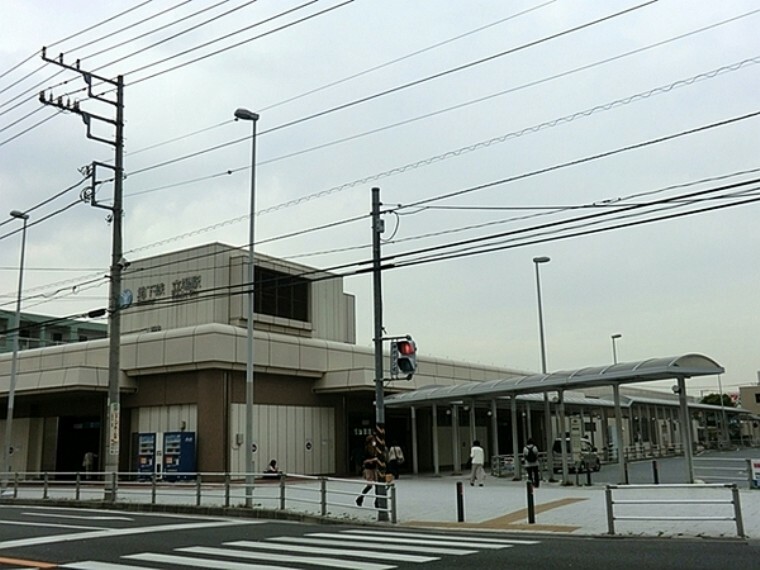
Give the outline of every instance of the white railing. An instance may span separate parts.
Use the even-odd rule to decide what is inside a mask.
[[[6,487],[0,495],[1,500],[59,500],[79,502],[133,503],[234,508],[250,508],[262,511],[285,511],[331,518],[354,518],[359,512],[376,514],[378,520],[397,523],[397,511],[395,487],[392,483],[370,483],[373,487],[365,498],[369,502],[363,507],[356,503],[357,498],[368,483],[364,480],[291,474],[269,475],[256,472],[253,486],[245,485],[245,473],[192,472],[180,474],[182,479],[173,481],[161,480],[150,474],[139,473],[71,472],[17,472],[12,474]]]
[[[605,496],[608,526],[608,534],[615,535],[615,521],[682,521],[691,524],[701,521],[720,521],[735,522],[738,537],[745,537],[738,488],[732,484],[717,484],[679,485],[670,484],[666,485],[606,485]],[[720,513],[720,507],[711,508],[711,515],[704,515],[689,507],[708,505],[732,505],[732,510]],[[612,493],[634,492],[635,498],[629,499],[620,499]],[[622,505],[628,513],[622,515],[615,509]],[[648,531],[658,533],[656,525],[648,525]],[[679,495],[678,490],[686,492]]]
[[[743,486],[746,485],[751,489],[755,488],[755,483],[752,476],[753,472],[752,467],[752,459],[746,458],[732,458],[728,457],[718,458],[707,458],[701,457],[693,459],[694,474],[695,478],[705,482],[728,482]]]

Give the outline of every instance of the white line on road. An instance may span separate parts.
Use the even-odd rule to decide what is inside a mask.
[[[54,513],[24,512],[20,514],[27,516],[48,517],[56,518],[79,519],[101,521],[133,521],[133,518],[121,516],[105,516],[69,515]]]
[[[338,547],[365,548],[381,548],[385,551],[413,552],[423,554],[434,554],[459,556],[475,554],[477,550],[468,550],[457,548],[405,545],[387,544],[379,545],[375,543],[369,544],[364,544],[356,541],[358,537],[351,537],[355,540],[342,540],[338,539],[332,540],[324,538],[290,537],[277,537],[269,539],[273,541],[299,544],[309,544]],[[334,535],[339,538],[342,535]]]
[[[105,562],[93,561],[85,561],[81,562],[77,562],[60,566],[61,569],[76,570],[156,570],[155,568],[149,567],[129,565],[117,564]]]
[[[11,540],[0,542],[0,549],[13,548],[82,540],[91,540],[101,538],[111,538],[120,536],[189,530],[208,528],[254,524],[263,524],[262,521],[235,520],[237,521],[215,521],[199,523],[172,524],[133,528],[111,529],[105,529],[89,532]]]
[[[253,564],[233,562],[231,561],[220,561],[203,558],[196,558],[150,553],[142,553],[140,554],[128,555],[123,558],[127,558],[161,563],[169,565],[173,568],[177,568],[180,566],[190,566],[202,568],[209,570],[272,570],[272,568],[277,568],[283,570],[303,570],[294,567]]]
[[[438,557],[414,555],[410,554],[396,554],[383,551],[383,546],[377,545],[373,546],[379,550],[361,550],[353,549],[307,546],[299,544],[298,553],[307,553],[344,556],[400,562],[409,562],[418,563],[429,562],[439,560]],[[272,542],[237,541],[225,543],[226,546],[230,546],[257,549],[262,549],[291,552],[294,548],[288,544],[276,544]]]
[[[331,538],[339,538],[353,540],[363,540],[373,542],[388,542],[390,538],[382,536],[359,535],[330,533],[310,533],[308,536]],[[436,545],[443,544],[448,540],[448,536],[441,536],[436,538],[431,535],[431,539],[397,538],[392,539],[395,543],[404,544]],[[479,549],[494,549],[509,548],[513,546],[509,544],[493,544],[473,542],[457,542],[456,546]]]
[[[197,554],[254,560],[316,565],[337,568],[341,568],[353,570],[391,570],[396,567],[392,565],[336,559],[338,558],[300,556],[277,553],[256,552],[233,549],[227,549],[196,546],[176,549],[177,552],[185,552],[193,554]]]
[[[86,530],[100,530],[103,528],[99,526],[90,526],[76,525],[52,523],[29,522],[13,521],[6,521],[0,520],[0,525],[17,526],[33,526],[38,528],[41,527],[58,528]]]
[[[463,536],[454,536],[447,534],[444,539],[448,542],[464,542],[477,543],[533,545],[539,544],[539,541],[531,540],[494,538]],[[352,529],[344,532],[359,534],[363,534],[380,535],[392,537],[423,538],[430,538],[439,537],[442,535],[435,535],[423,533],[419,533],[395,531],[370,530],[360,529]]]

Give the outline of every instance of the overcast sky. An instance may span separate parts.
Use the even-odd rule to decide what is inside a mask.
[[[40,89],[81,101],[81,109],[111,117],[113,108],[84,100],[81,76],[40,60],[40,47],[109,79],[124,74],[126,124],[124,250],[132,260],[213,241],[246,246],[248,231],[251,124],[231,120],[237,106],[259,112],[256,251],[325,269],[369,260],[372,229],[367,218],[315,231],[305,231],[369,214],[371,186],[378,186],[386,209],[383,253],[409,265],[383,273],[384,323],[388,334],[412,334],[421,354],[538,371],[540,360],[534,256],[552,258],[540,267],[549,371],[611,363],[614,332],[620,362],[697,352],[724,365],[723,390],[757,382],[760,230],[755,179],[760,178],[760,102],[760,5],[750,0],[571,1],[524,0],[296,2],[275,0],[111,2],[0,0],[0,307],[14,309],[21,239],[7,212],[30,209],[81,181],[80,166],[113,158],[112,146],[87,139],[82,119],[38,103]],[[70,205],[64,212],[28,229],[23,310],[62,317],[105,306],[111,237],[105,211],[77,201],[79,186],[30,213],[30,222]],[[370,347],[373,329],[371,277],[365,274],[345,278],[345,289],[356,296],[358,344]],[[691,380],[692,393],[718,391],[717,377]],[[422,253],[412,252],[490,236],[485,241]],[[100,187],[100,199],[109,200],[113,187]],[[95,134],[113,136],[105,124]]]

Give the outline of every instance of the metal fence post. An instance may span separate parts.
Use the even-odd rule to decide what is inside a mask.
[[[652,462],[653,478],[654,484],[659,484],[659,476],[657,460],[653,460]]]
[[[613,535],[615,534],[614,523],[613,499],[612,494],[612,490],[611,486],[607,485],[605,489],[605,499],[607,516],[608,526],[608,534]]]
[[[324,517],[327,513],[327,481],[325,477],[320,477],[320,493],[321,515]]]
[[[202,478],[200,473],[197,473],[196,480],[196,506],[200,506],[201,504],[202,486]]]
[[[48,499],[49,483],[49,479],[48,474],[46,471],[43,475],[43,499]]]
[[[75,493],[75,500],[78,501],[80,500],[81,486],[81,476],[80,472],[76,472]]]
[[[390,496],[391,518],[391,523],[396,524],[397,522],[397,498],[395,486],[394,484],[390,484]]]
[[[748,458],[744,460],[746,461],[746,463],[748,482],[748,487],[749,489],[753,489],[753,483],[754,483],[752,475],[753,475],[752,466],[752,460]]]
[[[156,504],[157,486],[157,481],[156,474],[154,473],[152,474],[151,475],[151,504]]]
[[[533,485],[531,481],[526,482],[527,497],[528,519],[528,524],[535,524],[535,513],[534,500]]]
[[[285,492],[285,478],[286,476],[284,472],[280,476],[279,486],[280,498],[279,496],[280,502],[280,510],[284,510],[286,501]]]
[[[110,494],[110,502],[115,503],[117,500],[117,472],[111,472],[111,489]]]
[[[732,484],[731,486],[732,500],[734,507],[734,514],[736,521],[737,532],[738,536],[742,538],[745,536],[742,516],[740,502],[740,498],[738,489],[736,485]]]
[[[19,480],[19,476],[18,472],[14,472],[14,499],[18,498]]]
[[[456,483],[457,505],[457,522],[464,522],[464,505],[463,488],[463,484],[461,481]]]
[[[225,472],[224,479],[224,489],[225,503],[225,507],[230,507],[230,476],[229,472]]]

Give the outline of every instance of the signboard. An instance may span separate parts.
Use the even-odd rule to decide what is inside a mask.
[[[119,438],[120,414],[120,403],[111,403],[109,413],[109,455],[119,455],[119,446],[120,442]]]
[[[752,480],[753,488],[760,488],[760,459],[750,459],[752,474]]]
[[[579,463],[581,460],[581,450],[582,424],[582,419],[578,416],[572,416],[570,419],[570,445],[572,452],[572,459],[574,463]]]

